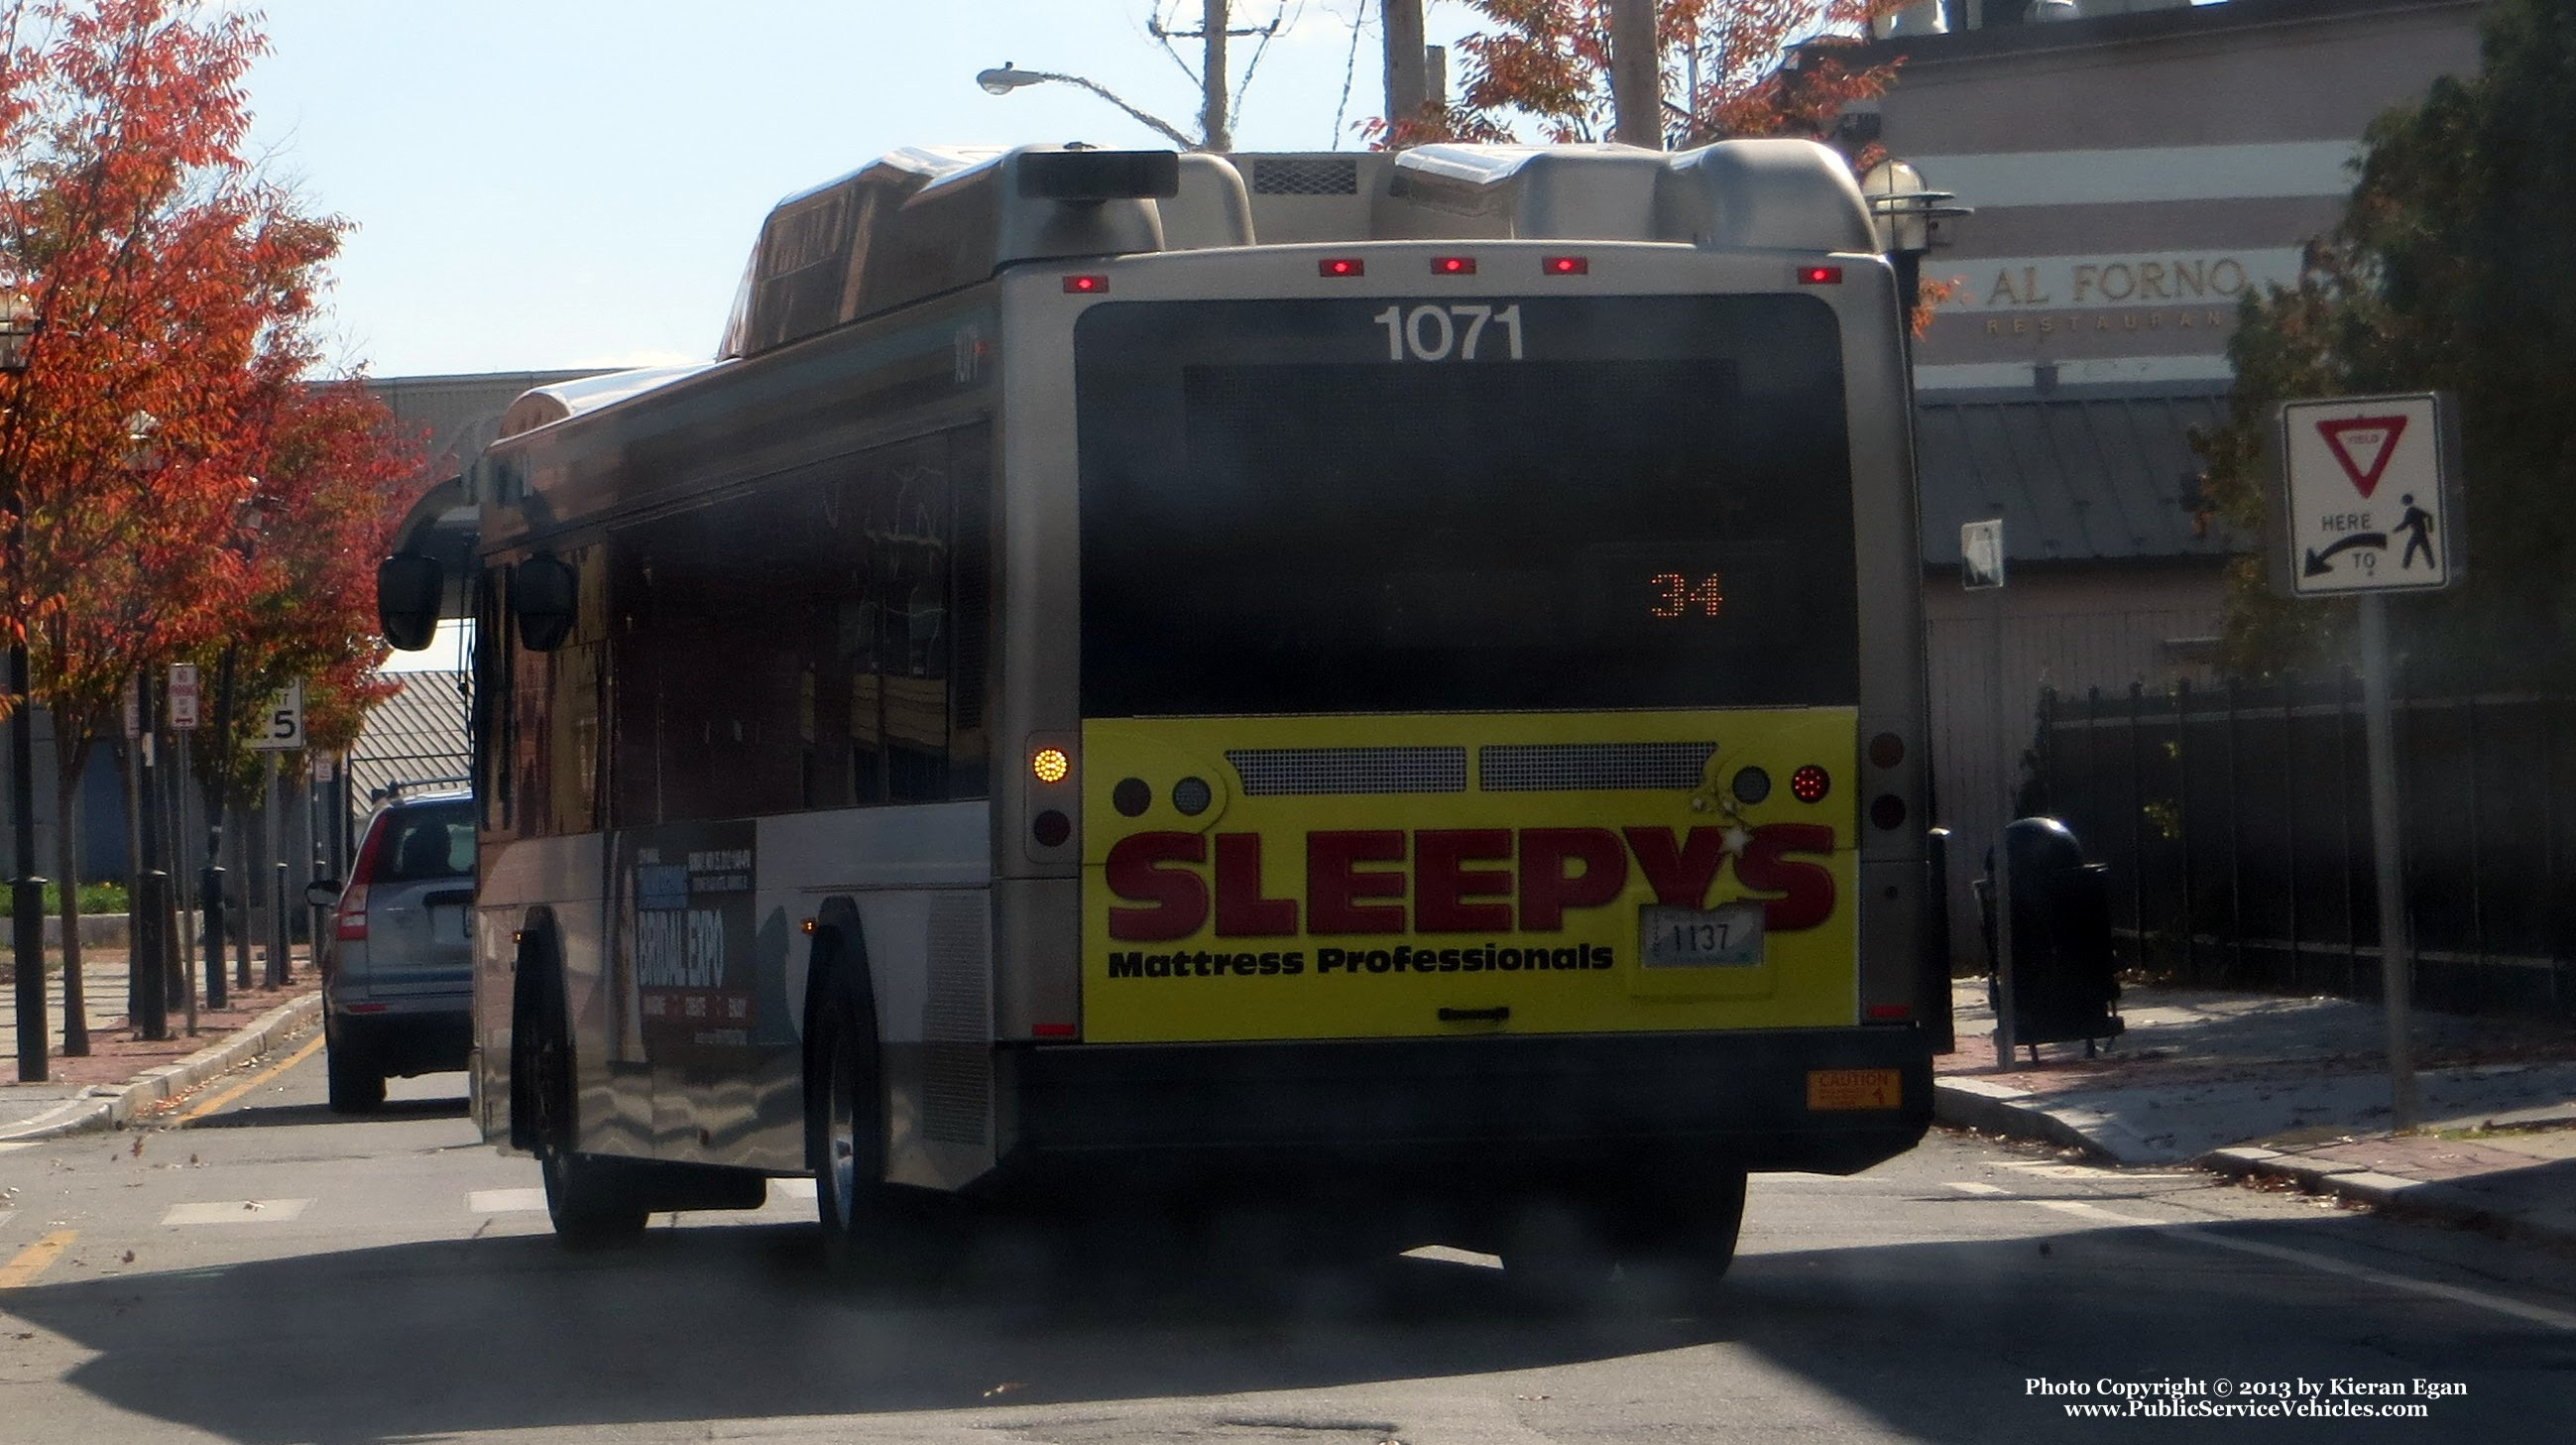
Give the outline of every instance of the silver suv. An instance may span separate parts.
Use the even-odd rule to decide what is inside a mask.
[[[463,1069],[470,1045],[472,989],[469,931],[475,896],[475,810],[470,793],[448,791],[395,797],[370,818],[346,886],[317,882],[307,896],[334,909],[331,937],[322,959],[329,1103],[336,1113],[366,1112],[382,1104],[387,1077]]]

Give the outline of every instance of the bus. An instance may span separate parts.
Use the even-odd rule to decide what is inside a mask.
[[[403,553],[379,574],[388,637],[417,639],[443,587],[473,599],[478,843],[472,1112],[487,1139],[538,1159],[555,1230],[577,1242],[634,1233],[649,1212],[758,1205],[770,1179],[812,1177],[828,1256],[861,1268],[891,1255],[911,1210],[934,1197],[1201,1217],[1224,1206],[1307,1212],[1355,1243],[1463,1246],[1535,1272],[1572,1260],[1673,1261],[1713,1279],[1732,1255],[1750,1171],[1858,1171],[1912,1147],[1926,1130],[1946,970],[1928,933],[1927,722],[1904,302],[1847,165],[1819,144],[1745,139],[1672,154],[1617,147],[1426,146],[1398,154],[1214,155],[1056,147],[903,151],[780,204],[764,222],[717,362],[531,391],[467,478],[476,531],[469,577]]]

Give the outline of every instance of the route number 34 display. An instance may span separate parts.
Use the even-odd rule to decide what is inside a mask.
[[[1389,361],[1477,361],[1489,325],[1502,333],[1508,360],[1524,359],[1520,306],[1515,304],[1498,309],[1489,304],[1423,304],[1408,309],[1391,305],[1370,319],[1385,328]]]

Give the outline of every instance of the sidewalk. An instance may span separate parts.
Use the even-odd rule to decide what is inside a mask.
[[[2013,1069],[1997,1067],[1984,979],[1953,985],[1959,1049],[1936,1064],[1936,1114],[1940,1122],[2077,1148],[2123,1165],[2194,1163],[2222,1174],[2276,1178],[2377,1207],[2576,1248],[2576,1029],[2524,1020],[2477,1018],[2413,1011],[2411,1018],[2422,1128],[2392,1135],[2383,1014],[2373,1003],[2135,986],[2122,989],[2127,1031],[2091,1060],[2081,1044],[2042,1045],[2036,1067],[2025,1049]]]
[[[300,954],[294,956],[294,980],[285,989],[234,989],[223,1011],[200,1009],[197,1034],[188,1036],[182,1011],[170,1010],[170,1039],[153,1042],[136,1038],[124,1021],[127,981],[123,951],[84,949],[83,982],[92,1053],[82,1058],[62,1057],[63,990],[58,971],[48,980],[47,1027],[51,1052],[46,1083],[19,1083],[14,1044],[15,990],[5,968],[0,971],[0,1145],[120,1125],[131,1117],[271,1049],[309,1027],[320,1015],[313,973]]]

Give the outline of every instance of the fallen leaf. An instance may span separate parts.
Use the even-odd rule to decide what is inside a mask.
[[[136,1253],[132,1250],[126,1250],[122,1256],[121,1263],[130,1264],[134,1263],[136,1259]]]
[[[130,1157],[139,1157],[144,1150],[144,1138],[138,1134],[132,1142],[129,1152]]]

